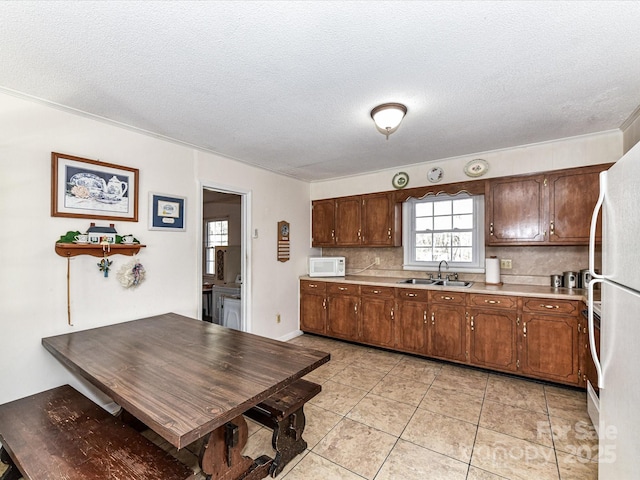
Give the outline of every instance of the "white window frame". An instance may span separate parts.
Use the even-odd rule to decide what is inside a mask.
[[[204,275],[210,275],[215,276],[216,272],[215,257],[215,246],[228,246],[229,238],[229,219],[225,217],[223,218],[214,218],[208,219],[204,221],[204,235],[203,244],[204,242],[203,269]],[[209,245],[209,235],[208,235],[210,223],[215,223],[217,222],[227,222],[227,227],[226,244],[215,244]],[[213,258],[213,272],[209,273],[207,271],[207,265],[211,263],[208,259],[209,252],[213,252],[211,254]]]
[[[412,198],[403,203],[403,222],[404,270],[437,271],[440,261],[416,261],[415,256],[416,249],[415,240],[416,236],[415,205],[419,203],[430,202],[460,198],[472,198],[474,207],[473,234],[473,247],[472,252],[473,262],[457,262],[447,261],[449,266],[448,272],[473,273],[485,273],[484,209],[484,195],[472,195],[462,192],[455,195],[441,194],[437,195],[430,195],[421,199]]]

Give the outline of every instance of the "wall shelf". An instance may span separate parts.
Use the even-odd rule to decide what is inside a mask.
[[[55,250],[57,254],[63,257],[72,257],[80,255],[88,255],[100,258],[117,254],[132,256],[138,253],[140,249],[146,247],[146,245],[138,244],[127,245],[121,244],[114,244],[110,245],[110,251],[103,251],[103,246],[94,244],[57,243],[55,245]]]

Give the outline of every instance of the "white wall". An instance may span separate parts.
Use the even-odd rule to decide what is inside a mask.
[[[399,171],[405,171],[410,177],[408,188],[429,185],[427,174],[433,167],[441,167],[444,171],[444,178],[439,183],[452,183],[473,180],[465,175],[463,168],[472,159],[481,158],[489,162],[490,168],[483,178],[499,177],[590,165],[615,162],[622,156],[622,132],[617,130],[596,134],[576,137],[538,144],[521,146],[517,148],[486,152],[395,168],[363,175],[353,176],[340,179],[311,183],[311,200],[392,190],[392,178]],[[395,141],[392,136],[389,141]]]
[[[625,122],[622,127],[624,139],[624,153],[628,152],[630,149],[640,141],[640,108],[639,106]]]
[[[95,397],[100,395],[70,373],[41,346],[41,338],[171,311],[197,318],[201,300],[201,269],[198,257],[201,246],[202,217],[200,189],[203,182],[223,184],[251,193],[251,228],[259,228],[260,237],[250,241],[252,277],[250,318],[253,332],[275,338],[292,336],[298,330],[298,276],[306,273],[305,262],[309,252],[309,185],[224,158],[20,98],[0,93],[0,347],[1,382],[0,403],[68,382]],[[89,220],[50,217],[51,155],[53,151],[140,169],[139,221],[135,223],[116,221],[115,226],[120,233],[131,232],[147,246],[138,257],[147,270],[146,281],[136,289],[125,290],[116,281],[115,272],[131,258],[115,254],[112,271],[106,280],[98,270],[96,257],[81,256],[71,259],[71,307],[74,327],[67,326],[66,285],[67,260],[55,254],[54,241],[69,230],[83,230],[89,226]],[[187,232],[148,231],[148,191],[179,195],[187,198]],[[283,219],[292,223],[292,260],[283,264],[276,261],[276,224]],[[282,323],[276,324],[275,315],[281,313]]]

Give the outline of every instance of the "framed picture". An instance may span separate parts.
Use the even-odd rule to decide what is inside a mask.
[[[52,189],[51,216],[129,221],[138,221],[138,192],[139,170],[103,162],[52,152]]]
[[[151,192],[149,194],[149,230],[186,231],[185,215],[186,199],[187,198]]]

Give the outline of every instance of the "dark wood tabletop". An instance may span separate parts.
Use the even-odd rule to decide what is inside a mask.
[[[118,404],[176,447],[181,448],[206,435],[329,360],[329,354],[204,322],[172,313],[42,339],[43,346],[58,359],[107,394]]]

